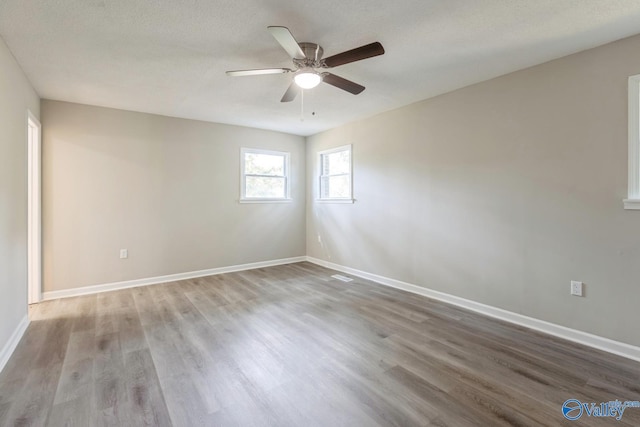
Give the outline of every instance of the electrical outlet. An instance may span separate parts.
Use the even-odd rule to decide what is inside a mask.
[[[583,297],[583,282],[575,281],[571,281],[571,286],[570,293],[571,295]]]
[[[120,259],[124,259],[128,258],[128,250],[126,249],[120,249]]]

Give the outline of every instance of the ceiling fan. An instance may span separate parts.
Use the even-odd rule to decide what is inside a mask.
[[[290,32],[288,28],[280,26],[269,26],[268,29],[272,35],[285,50],[293,60],[293,68],[275,68],[227,71],[226,74],[230,76],[244,76],[273,74],[294,73],[294,78],[280,102],[289,102],[293,100],[301,89],[310,89],[322,82],[326,83],[356,95],[362,92],[366,87],[323,70],[384,54],[384,48],[378,41],[322,59],[323,48],[317,44],[308,42],[298,43]]]

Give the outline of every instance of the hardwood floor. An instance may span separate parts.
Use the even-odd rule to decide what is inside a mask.
[[[317,426],[419,426],[640,425],[640,408],[627,408],[621,421],[583,416],[576,423],[563,419],[561,404],[572,397],[583,402],[640,401],[640,363],[531,331],[419,296],[357,279],[347,284],[329,277],[336,272],[307,263],[300,263],[47,302],[33,306],[31,325],[0,377],[0,425],[5,426]]]

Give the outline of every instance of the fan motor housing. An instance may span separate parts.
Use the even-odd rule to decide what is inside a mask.
[[[323,52],[323,48],[315,43],[304,42],[298,43],[300,47],[305,54],[306,58],[311,59],[314,61],[318,61],[322,58]]]

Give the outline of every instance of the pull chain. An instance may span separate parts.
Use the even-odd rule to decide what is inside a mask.
[[[300,121],[303,122],[304,122],[304,89],[300,89],[301,95],[301,110]]]

